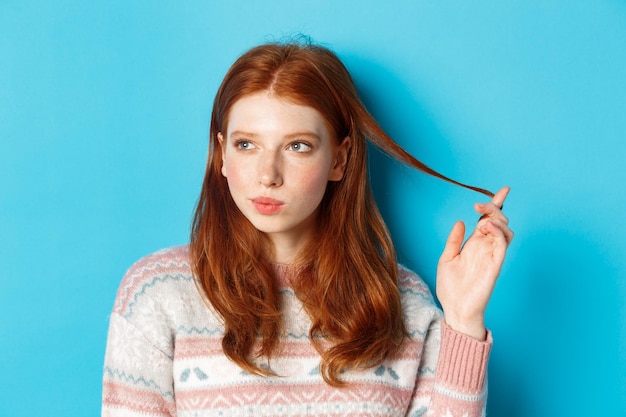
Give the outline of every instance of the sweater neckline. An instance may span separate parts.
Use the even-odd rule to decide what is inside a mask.
[[[297,265],[281,263],[271,263],[275,276],[278,285],[282,288],[288,287],[292,287],[292,279],[296,276],[299,269],[301,269]]]

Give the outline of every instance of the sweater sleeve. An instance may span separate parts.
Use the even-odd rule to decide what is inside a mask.
[[[426,344],[439,344],[434,380],[432,384],[427,416],[464,417],[477,417],[485,415],[487,395],[487,367],[492,344],[492,335],[488,332],[486,341],[479,341],[463,334],[455,331],[448,326],[443,319],[438,320],[439,329],[431,329],[435,334],[425,340]],[[437,347],[431,346],[425,346],[426,350]],[[421,415],[418,411],[408,415]],[[441,337],[436,337],[438,332]]]
[[[492,336],[489,331],[485,341],[479,341],[450,328],[444,320],[443,312],[437,307],[426,283],[413,272],[401,266],[399,277],[400,292],[403,298],[404,319],[417,351],[412,353],[418,361],[411,400],[405,416],[410,417],[434,416],[439,417],[479,417],[485,414],[487,395],[487,367],[492,345]]]
[[[105,359],[103,383],[102,417],[131,417],[135,416],[150,417],[176,416],[172,371],[172,358],[148,339],[136,326],[114,311],[111,317]]]

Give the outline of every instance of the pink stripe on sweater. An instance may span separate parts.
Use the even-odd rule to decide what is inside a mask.
[[[271,384],[261,384],[257,386],[246,386],[242,393],[236,386],[203,389],[186,391],[178,391],[176,400],[179,410],[190,409],[206,409],[236,407],[247,405],[270,406],[297,404],[350,403],[359,403],[366,402],[381,403],[394,408],[401,407],[410,401],[412,391],[398,387],[382,389],[380,384],[354,383],[340,389],[329,388],[325,383],[313,384],[300,384],[290,383],[283,386],[278,382]]]
[[[124,384],[112,382],[103,382],[103,401],[102,399],[103,408],[115,408],[120,407],[142,413],[157,414],[161,415],[166,414],[174,416],[176,413],[176,406],[173,401],[167,401],[163,396],[158,393],[130,387]]]
[[[221,337],[209,338],[180,338],[176,339],[175,355],[177,359],[184,359],[214,356],[223,356],[221,341]],[[291,340],[282,341],[281,349],[276,353],[283,358],[315,358],[320,356],[308,340],[301,341]],[[399,352],[390,359],[397,360],[410,360],[415,358],[417,352],[421,352],[422,348],[423,342],[410,339],[406,339]]]

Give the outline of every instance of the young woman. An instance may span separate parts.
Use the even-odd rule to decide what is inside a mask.
[[[486,371],[492,340],[484,325],[484,314],[512,235],[501,209],[509,188],[503,188],[487,203],[474,206],[482,217],[464,245],[465,229],[460,221],[453,228],[438,265],[437,292],[444,313],[437,308],[425,283],[412,272],[398,265],[392,242],[372,196],[366,165],[366,139],[403,162],[440,177],[401,149],[381,129],[361,103],[347,69],[330,50],[309,44],[267,44],[249,50],[231,66],[215,98],[211,122],[209,160],[188,246],[162,250],[135,263],[121,284],[112,314],[105,362],[102,415],[107,416],[483,416],[486,398]]]

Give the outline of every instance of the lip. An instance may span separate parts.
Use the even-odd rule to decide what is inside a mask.
[[[259,213],[267,215],[273,214],[277,213],[282,210],[285,205],[283,201],[278,200],[268,197],[258,197],[251,199],[252,204]]]

